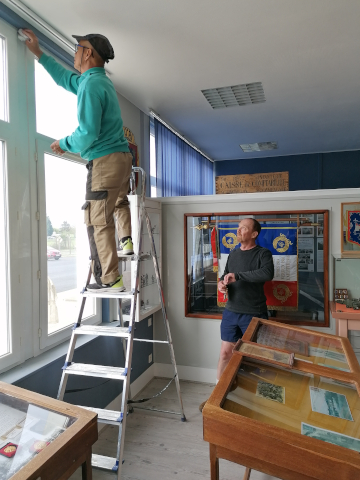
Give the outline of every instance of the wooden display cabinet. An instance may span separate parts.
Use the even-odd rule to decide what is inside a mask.
[[[92,476],[91,463],[91,450],[98,437],[97,424],[97,415],[92,412],[0,381],[0,478],[4,480],[64,480],[69,478],[78,467],[82,466],[82,479],[91,480]]]
[[[246,466],[245,479],[249,478],[251,468],[285,480],[347,480],[360,478],[360,367],[348,339],[257,318],[253,318],[241,341],[236,346],[230,361],[203,410],[204,439],[210,443],[211,480],[219,479],[219,457]],[[294,354],[293,364],[289,365],[288,356],[283,353]],[[268,349],[265,360],[263,349]],[[246,356],[247,351],[252,353],[251,358]]]

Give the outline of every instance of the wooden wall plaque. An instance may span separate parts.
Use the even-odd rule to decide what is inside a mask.
[[[270,172],[272,173],[248,174],[217,176],[216,179],[216,194],[250,193],[255,192],[289,191],[289,172]]]

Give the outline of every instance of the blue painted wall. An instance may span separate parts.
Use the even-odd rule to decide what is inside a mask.
[[[110,380],[99,378],[75,376],[68,376],[67,391],[76,390],[65,394],[64,400],[72,404],[81,405],[99,408],[104,408],[122,392],[122,381]],[[75,350],[74,362],[105,365],[119,367],[124,367],[124,357],[121,339],[110,337],[98,337]],[[62,371],[65,360],[65,355],[14,384],[18,386],[56,399]],[[148,364],[148,357],[153,351],[153,343],[135,341],[133,352],[131,382],[140,376],[152,364]],[[148,322],[146,318],[143,322],[136,323],[135,338],[142,338],[153,339],[153,326],[148,327]]]
[[[289,171],[289,190],[293,191],[298,190],[332,189],[339,188],[360,188],[360,151],[348,151],[346,152],[339,152],[273,157],[218,161],[215,162],[215,176],[241,174],[263,173]]]

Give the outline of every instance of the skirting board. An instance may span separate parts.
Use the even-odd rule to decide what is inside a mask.
[[[180,380],[184,380],[197,382],[204,383],[209,383],[215,385],[216,377],[216,369],[210,369],[206,368],[196,367],[177,365],[178,372]],[[172,364],[154,363],[154,376],[159,377],[171,378],[174,376],[174,372]]]

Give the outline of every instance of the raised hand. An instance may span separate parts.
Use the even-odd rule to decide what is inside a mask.
[[[23,29],[23,31],[29,38],[30,39],[25,41],[25,44],[31,52],[39,58],[40,58],[43,52],[42,51],[39,46],[39,42],[37,37],[34,33],[33,31],[27,29]]]

